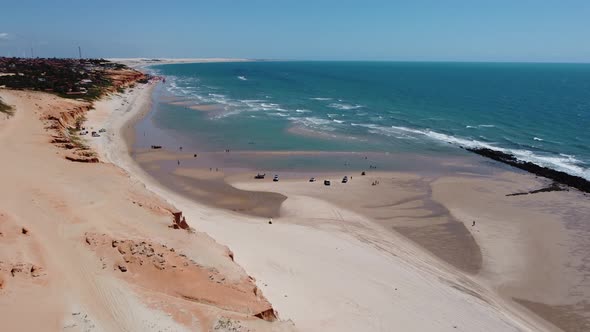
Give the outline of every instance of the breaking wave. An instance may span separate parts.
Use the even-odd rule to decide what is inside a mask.
[[[357,104],[355,105],[343,103],[332,103],[328,105],[328,107],[340,110],[350,110],[359,109],[365,106]]]
[[[373,124],[351,124],[354,126],[359,126],[368,128],[369,132],[392,137],[401,137],[408,138],[408,136],[416,138],[425,137],[440,142],[448,143],[459,147],[472,148],[485,148],[513,155],[520,160],[534,163],[541,166],[550,168],[590,180],[590,169],[583,167],[583,162],[575,158],[575,156],[565,154],[553,155],[542,155],[529,150],[521,149],[513,149],[500,147],[492,143],[483,142],[478,140],[458,137],[430,130],[422,130],[396,126],[386,127]]]

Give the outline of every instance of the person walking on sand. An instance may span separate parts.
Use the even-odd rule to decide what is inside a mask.
[[[180,161],[178,160],[177,159],[177,164],[180,165]]]
[[[475,226],[475,220],[473,220],[472,227]]]

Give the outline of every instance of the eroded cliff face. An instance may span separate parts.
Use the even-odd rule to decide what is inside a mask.
[[[52,110],[47,114],[43,115],[42,118],[46,124],[46,129],[51,130],[51,142],[60,147],[67,150],[64,157],[69,160],[81,162],[99,162],[99,160],[94,152],[85,144],[84,139],[80,135],[80,131],[83,127],[82,123],[84,122],[86,113],[92,108],[92,104],[88,102],[73,101],[64,99],[62,103],[63,108]]]
[[[213,326],[212,316],[226,315],[241,320],[255,320],[259,319],[269,322],[273,322],[277,320],[276,312],[255,284],[253,278],[245,276],[239,279],[228,278],[215,268],[203,266],[183,253],[165,245],[146,240],[116,239],[105,234],[91,233],[85,233],[84,240],[85,244],[94,251],[102,264],[103,270],[111,270],[117,275],[133,284],[138,285],[152,297],[163,296],[169,304],[176,301],[178,305],[197,317],[205,330],[210,330]]]
[[[52,138],[51,142],[63,149],[67,150],[64,157],[71,161],[79,162],[96,163],[100,161],[95,152],[90,149],[85,143],[84,137],[91,137],[91,130],[87,130],[84,126],[85,114],[93,108],[93,103],[89,101],[76,100],[63,98],[60,104],[60,108],[51,110],[44,113],[41,117],[45,122],[46,128],[50,130]],[[106,76],[112,81],[112,85],[106,89],[106,93],[114,93],[130,87],[141,82],[147,82],[148,78],[145,74],[135,70],[129,69],[124,69],[120,70],[110,70],[106,71]]]
[[[105,72],[107,76],[112,82],[112,86],[108,90],[111,92],[115,92],[122,88],[126,88],[138,83],[139,82],[147,82],[148,76],[145,74],[136,70],[130,69],[124,69],[120,70],[108,70]]]

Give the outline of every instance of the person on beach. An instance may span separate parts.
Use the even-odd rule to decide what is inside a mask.
[[[178,159],[177,161],[177,165],[180,165],[180,161]]]

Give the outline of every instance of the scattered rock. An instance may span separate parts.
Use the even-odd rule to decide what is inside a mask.
[[[22,273],[22,268],[18,267],[13,267],[10,271],[12,277],[15,277],[16,274]]]
[[[42,274],[42,270],[41,268],[34,265],[31,265],[30,269],[30,273],[32,277],[40,277]]]
[[[123,265],[119,264],[118,267],[121,272],[127,272],[127,267]]]
[[[23,227],[21,231],[22,234],[27,235],[28,235],[29,231],[25,228]]]

